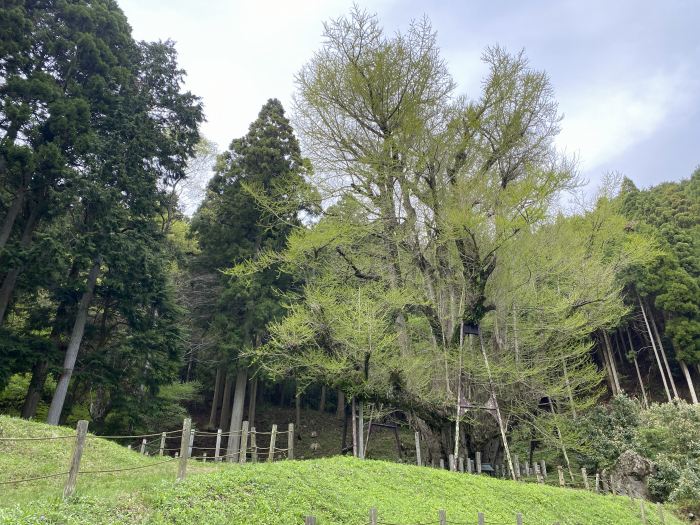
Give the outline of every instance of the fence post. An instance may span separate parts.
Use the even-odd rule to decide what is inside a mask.
[[[441,525],[447,525],[446,511],[441,509],[441,510],[438,511],[439,523]]]
[[[520,480],[521,476],[520,465],[518,455],[513,455],[514,465],[513,467],[515,471],[515,474],[516,480]]]
[[[194,440],[195,434],[195,429],[191,429],[189,438],[188,455],[187,453],[188,458],[192,458],[192,453]]]
[[[475,456],[476,460],[476,470],[477,474],[481,474],[482,472],[481,456],[481,452],[476,452]]]
[[[369,513],[369,525],[377,525],[377,509],[375,508],[370,508]]]
[[[584,486],[586,490],[590,490],[589,485],[589,483],[587,473],[587,469],[584,467],[582,467],[581,469],[582,479],[583,477]]]
[[[423,466],[422,463],[421,454],[420,441],[419,432],[415,432],[415,440],[416,456],[417,466]]]
[[[273,461],[274,457],[276,441],[277,431],[277,425],[273,423],[271,432],[269,448],[268,457],[268,461]]]
[[[478,512],[478,525],[484,525],[485,523],[485,518],[484,513],[480,512]]]
[[[439,462],[439,466],[441,470],[444,470],[445,466],[444,458],[440,458]]]
[[[247,449],[248,433],[249,421],[242,421],[241,436],[240,448],[239,457],[239,464],[245,464],[247,457]]]
[[[598,493],[600,492],[600,474],[597,472],[596,471],[595,478],[595,492]]]
[[[306,516],[305,519],[305,525],[316,525],[316,518],[313,516]]]
[[[473,461],[472,459],[467,457],[467,469],[468,473],[472,474],[474,469]]]
[[[557,468],[559,480],[559,485],[562,487],[566,486],[565,485],[565,480],[563,472],[563,467],[560,465],[558,465]]]
[[[656,503],[657,507],[661,524],[664,525],[665,525],[665,518],[664,514],[663,507],[660,503]]]
[[[458,462],[458,466],[459,472],[464,473],[465,470],[464,465],[464,458],[460,456]]]
[[[542,477],[540,466],[536,464],[534,465],[535,473],[537,478],[537,482],[541,484],[544,482],[543,475]]]
[[[63,494],[64,500],[72,496],[75,490],[82,455],[86,438],[88,426],[88,421],[84,420],[80,420],[77,424],[76,431],[76,439],[73,450],[68,477],[65,484]]]
[[[523,525],[523,520],[522,515],[521,513],[517,513],[516,516],[516,525]],[[537,465],[534,466],[537,467]],[[539,468],[536,469],[539,470]]]
[[[529,462],[525,462],[524,466],[525,468],[525,473],[526,477],[530,477],[530,466]]]
[[[191,418],[184,418],[181,438],[181,444],[179,456],[179,462],[177,476],[177,480],[183,480],[186,475],[186,471],[189,447],[189,441],[191,434]]]
[[[159,450],[159,456],[163,456],[166,440],[166,433],[162,431],[161,436]]]
[[[207,453],[205,452],[204,451],[202,459],[203,463],[206,463],[207,457]]]
[[[610,474],[610,490],[611,494],[615,495],[616,494],[615,483],[615,479],[613,474]]]
[[[133,449],[132,448],[131,444],[129,444],[128,443],[127,448],[129,451]]]
[[[256,435],[256,431],[255,427],[251,427],[250,432],[250,439],[251,455],[251,459],[253,463],[257,462],[258,457],[257,452]]]
[[[221,461],[220,455],[220,451],[222,436],[222,431],[221,429],[217,429],[217,433],[215,447],[215,459],[216,463]]]
[[[644,499],[642,498],[639,499],[640,504],[641,518],[642,524],[646,525],[647,523],[646,512],[644,504]]]
[[[294,424],[289,422],[288,426],[287,441],[288,455],[288,459],[294,460]]]
[[[143,456],[145,454],[146,448],[146,438],[143,438],[142,441],[140,448],[140,452]]]
[[[452,454],[451,453],[448,457],[449,470],[451,471],[455,471],[456,470],[455,459],[454,455]]]
[[[540,467],[542,476],[546,479],[547,477],[547,472],[545,460],[541,460],[540,463]]]

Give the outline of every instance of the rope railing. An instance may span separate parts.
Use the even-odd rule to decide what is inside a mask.
[[[54,478],[67,475],[70,471],[64,471],[66,472],[61,472],[47,475],[28,478],[19,479],[3,481],[0,481],[0,485],[19,483]]]
[[[71,435],[59,436],[32,437],[0,437],[0,441],[11,441],[13,442],[30,441],[59,440],[64,439],[73,439],[77,436],[74,434],[69,434]]]

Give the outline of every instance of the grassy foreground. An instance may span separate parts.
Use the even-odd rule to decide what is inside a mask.
[[[437,522],[437,509],[446,509],[449,523],[476,523],[478,512],[484,512],[487,524],[515,524],[515,513],[522,512],[525,524],[641,524],[639,503],[625,497],[599,496],[586,491],[547,487],[380,461],[363,461],[342,457],[306,461],[282,461],[270,464],[222,465],[191,463],[187,470],[191,473],[185,482],[175,483],[175,462],[114,474],[86,475],[79,477],[77,496],[67,503],[59,500],[64,477],[27,484],[0,485],[0,523],[39,524],[112,524],[131,523],[154,524],[300,524],[307,513],[316,516],[319,524],[366,524],[369,507],[377,507],[380,523],[407,524]],[[0,442],[0,481],[30,477],[65,470],[73,442],[61,439],[43,442]],[[85,454],[82,470],[94,470],[155,464],[163,458],[148,458],[104,440],[92,437]],[[0,417],[0,436],[43,435],[69,435],[73,430]],[[661,521],[652,505],[647,504],[647,520],[651,525]],[[666,524],[682,523],[666,513]]]

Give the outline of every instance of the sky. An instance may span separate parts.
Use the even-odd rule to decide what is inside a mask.
[[[461,94],[477,99],[486,69],[479,59],[486,46],[498,44],[515,53],[523,48],[533,67],[549,73],[563,118],[556,146],[570,155],[576,155],[581,176],[593,185],[607,172],[617,172],[629,177],[640,187],[688,177],[700,162],[700,2],[694,0],[528,0],[465,0],[461,1],[369,0],[357,2],[360,7],[377,14],[387,33],[405,30],[412,19],[428,16],[437,32],[439,44]],[[323,22],[350,12],[351,1],[324,0],[118,0],[132,27],[135,38],[145,40],[175,40],[181,66],[188,72],[186,87],[203,99],[207,121],[201,130],[224,151],[232,139],[243,135],[267,99],[275,97],[291,109],[295,74],[322,44]]]

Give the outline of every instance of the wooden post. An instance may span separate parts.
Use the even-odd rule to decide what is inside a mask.
[[[615,495],[616,493],[615,484],[615,480],[613,474],[610,474],[610,490],[611,494]]]
[[[188,458],[192,458],[192,453],[194,440],[195,434],[195,429],[191,429],[189,439],[188,455],[187,453]]]
[[[587,473],[587,469],[584,467],[581,468],[582,479],[583,477],[584,486],[586,490],[590,490],[588,478]]]
[[[440,469],[444,470],[445,466],[444,458],[440,458],[439,463]]]
[[[316,525],[316,518],[313,516],[306,516],[305,519],[305,525]]]
[[[358,426],[357,434],[358,444],[358,455],[359,459],[365,459],[364,442],[364,417],[363,413],[364,403],[361,398],[358,403],[358,418],[357,422]]]
[[[518,455],[514,455],[513,457],[514,467],[514,472],[516,480],[520,480],[521,476],[521,473],[519,459]]]
[[[207,454],[205,451],[203,454],[203,463],[206,463],[207,458]]]
[[[174,456],[176,459],[179,458],[179,453],[177,450],[175,453],[175,456]]]
[[[84,448],[88,426],[88,421],[84,420],[80,420],[77,424],[76,431],[76,440],[74,444],[68,476],[64,487],[63,498],[66,499],[71,497],[75,490],[82,455]]]
[[[132,450],[132,447],[130,443],[128,446],[127,444],[127,448],[128,450]]]
[[[641,518],[642,524],[646,525],[647,523],[646,512],[643,498],[640,498],[639,502],[640,504],[640,508]]]
[[[216,441],[215,446],[215,459],[216,463],[221,461],[220,452],[222,436],[222,429],[217,429]]]
[[[449,469],[451,471],[456,471],[455,456],[452,454],[451,453],[448,457]]]
[[[415,440],[416,456],[417,466],[423,466],[422,463],[421,454],[420,441],[420,437],[419,432],[415,432]]]
[[[545,460],[541,460],[540,463],[540,467],[542,476],[546,479],[547,477],[547,472]]]
[[[258,459],[256,439],[256,430],[253,426],[250,430],[250,439],[251,457],[252,463],[256,463]]]
[[[659,503],[656,504],[658,511],[661,525],[665,525],[665,517],[663,509],[663,506]]]
[[[294,459],[294,424],[289,422],[288,426],[287,441],[288,455],[288,459]]]
[[[595,477],[595,492],[598,493],[600,492],[600,474],[596,472]]]
[[[566,486],[565,485],[565,480],[563,470],[563,468],[560,464],[557,468],[559,480],[559,485],[562,487]]]
[[[465,470],[464,465],[464,458],[460,456],[458,460],[458,466],[459,472],[464,473]]]
[[[537,482],[541,484],[545,482],[541,473],[540,465],[534,464],[535,472],[537,478]]]
[[[476,466],[476,470],[477,474],[481,474],[482,470],[481,459],[481,452],[477,451],[475,455]]]
[[[181,439],[180,455],[177,476],[177,480],[183,480],[186,476],[186,471],[189,447],[189,441],[191,434],[191,418],[184,418]]]
[[[522,515],[521,513],[517,513],[516,516],[516,525],[523,525],[523,520]],[[537,470],[539,470],[538,468]]]
[[[467,458],[467,469],[468,473],[472,474],[474,470],[474,464],[472,459],[471,458]]]
[[[446,511],[441,509],[441,510],[438,511],[439,524],[442,525],[447,525]]]
[[[485,525],[485,520],[484,513],[480,512],[478,514],[478,525]]]
[[[369,513],[369,525],[377,525],[377,509],[375,508],[370,508]]]
[[[239,464],[244,464],[247,459],[248,431],[249,421],[242,421],[241,436],[239,457]]]
[[[162,432],[160,441],[159,452],[159,456],[163,456],[166,440],[166,433]]]
[[[143,438],[142,441],[140,448],[140,453],[143,455],[145,455],[146,447],[146,438]]]
[[[274,459],[275,447],[276,443],[277,431],[277,425],[273,424],[271,432],[269,449],[268,456],[268,461],[273,461]]]

